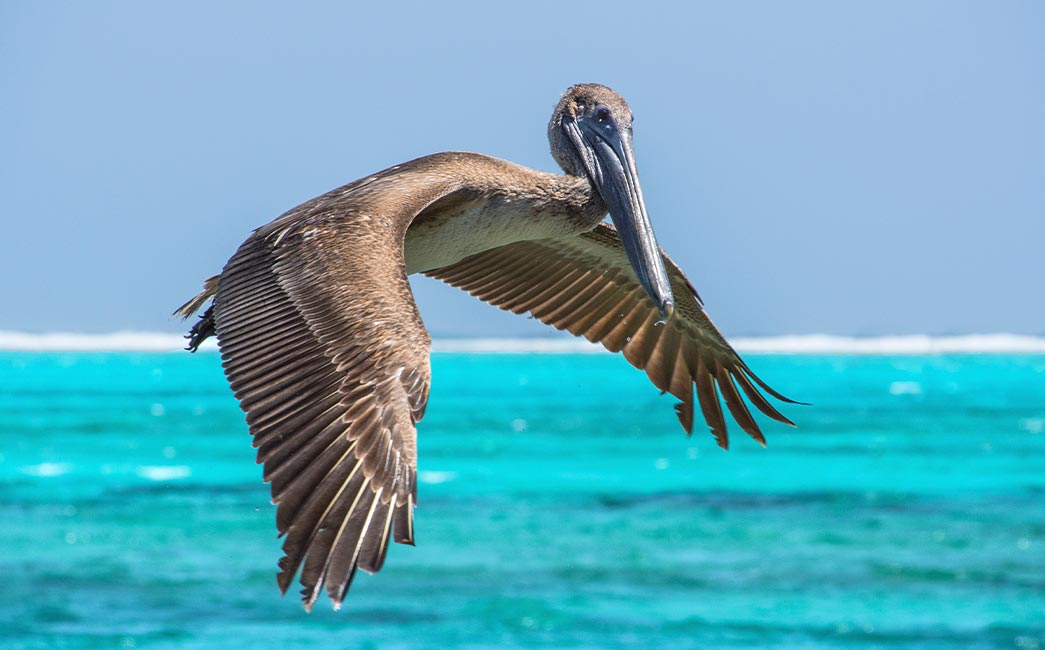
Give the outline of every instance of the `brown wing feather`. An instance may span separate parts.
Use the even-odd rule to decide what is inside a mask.
[[[778,399],[793,402],[767,386],[747,367],[709,319],[696,292],[679,268],[664,255],[676,301],[674,319],[661,324],[657,308],[636,281],[614,227],[603,223],[590,232],[575,237],[519,242],[474,255],[454,264],[425,273],[460,288],[485,301],[516,313],[531,312],[536,318],[555,327],[602,344],[612,352],[621,351],[632,366],[645,370],[654,386],[682,400],[675,410],[688,434],[693,428],[694,391],[703,415],[720,446],[728,448],[728,438],[719,393],[742,429],[764,445],[764,437],[737,391],[737,383],[757,408],[773,419],[792,425],[759,393],[752,381]]]
[[[393,229],[367,228],[365,215],[327,215],[297,224],[275,235],[255,234],[234,254],[217,282],[214,310],[224,369],[244,410],[277,507],[277,529],[285,536],[278,583],[284,593],[300,569],[304,605],[310,608],[325,586],[336,607],[341,604],[357,568],[374,573],[381,568],[390,538],[412,544],[412,512],[416,497],[416,442],[414,425],[424,414],[430,377],[428,357],[429,339],[411,298],[401,259],[402,239]],[[399,259],[388,259],[388,250],[400,250]],[[379,237],[399,238],[398,242],[373,240]]]

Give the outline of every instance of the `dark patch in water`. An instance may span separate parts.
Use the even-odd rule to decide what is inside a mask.
[[[886,494],[876,493],[831,491],[827,492],[805,492],[778,494],[758,494],[735,492],[676,492],[635,495],[598,495],[593,497],[599,505],[608,509],[621,509],[661,505],[678,508],[720,508],[732,510],[760,510],[813,505],[858,506],[874,505],[879,507],[898,506],[907,506],[920,500],[916,495],[900,493]]]
[[[184,482],[165,482],[157,484],[146,484],[120,487],[109,489],[105,499],[117,496],[127,497],[174,496],[192,497],[203,496],[218,496],[225,497],[239,495],[252,496],[260,492],[268,493],[268,488],[260,481],[254,481],[247,483],[241,483],[213,485]]]

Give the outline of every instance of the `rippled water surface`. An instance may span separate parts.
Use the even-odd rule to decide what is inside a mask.
[[[435,354],[430,408],[420,430],[420,505],[416,513],[416,548],[395,545],[380,575],[357,577],[342,612],[334,613],[323,600],[309,616],[290,594],[281,600],[273,580],[279,548],[266,486],[262,484],[241,412],[225,383],[216,354],[0,353],[0,647],[23,648],[456,648],[1045,648],[1045,355],[839,356],[748,356],[753,369],[783,393],[816,405],[783,409],[799,426],[798,430],[764,421],[769,447],[764,450],[733,426],[732,451],[721,452],[707,433],[686,440],[665,397],[620,359],[609,355]]]

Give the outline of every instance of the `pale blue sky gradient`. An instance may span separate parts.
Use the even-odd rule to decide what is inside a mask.
[[[423,3],[146,3],[0,2],[0,200],[5,252],[0,257],[0,329],[34,331],[180,330],[167,315],[222,266],[249,231],[314,195],[389,165],[440,150],[475,150],[541,169],[553,169],[544,124],[560,94],[571,83],[598,80],[624,93],[636,115],[635,144],[648,207],[659,239],[701,291],[710,314],[729,335],[831,332],[851,335],[990,332],[1045,333],[1045,4],[1036,2],[546,3]],[[414,283],[423,316],[435,335],[514,336],[544,333],[534,321],[500,313],[463,294],[424,278]]]

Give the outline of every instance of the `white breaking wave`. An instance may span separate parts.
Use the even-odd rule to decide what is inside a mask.
[[[186,346],[187,340],[181,335],[176,334],[141,332],[117,332],[104,334],[54,333],[35,334],[5,331],[0,331],[0,350],[18,351],[178,351]],[[201,349],[218,349],[213,339],[205,342]]]
[[[586,339],[572,338],[478,338],[476,339],[435,339],[432,344],[434,352],[482,354],[569,354],[606,352],[602,345],[590,343]]]
[[[1019,334],[971,334],[959,336],[932,336],[921,334],[898,336],[870,336],[863,338],[825,334],[799,334],[786,336],[741,336],[728,342],[740,352],[770,354],[907,354],[1022,353],[1045,354],[1045,336],[1030,336]],[[604,352],[603,346],[580,339],[451,339],[432,342],[435,352],[463,352],[475,354],[502,353],[546,353],[550,354]]]
[[[850,337],[816,334],[763,337],[736,337],[729,341],[738,352],[774,354],[893,354],[910,355],[964,353],[1045,353],[1045,337],[1008,334],[991,334],[935,337],[926,335],[891,336],[883,337]],[[605,351],[602,346],[582,339],[564,339],[446,339],[433,341],[433,349],[438,352],[479,353],[596,353]]]
[[[914,355],[964,353],[1045,353],[1045,337],[1009,334],[976,334],[956,336],[938,336],[916,335],[874,337],[849,337],[826,335],[807,335],[733,339],[732,343],[737,350],[756,353],[797,354],[908,354]]]
[[[1045,354],[1045,337],[1009,334],[983,334],[956,336],[911,335],[878,337],[851,337],[818,334],[766,337],[736,337],[730,341],[739,352],[776,354],[928,354],[975,353],[1028,353]],[[177,352],[185,348],[186,340],[178,334],[139,332],[118,332],[106,334],[55,333],[39,334],[0,331],[0,351],[96,351]],[[507,338],[435,339],[432,349],[437,353],[501,354],[567,354],[604,352],[603,346],[581,339],[563,338]],[[218,349],[213,337],[201,347],[201,351]]]

